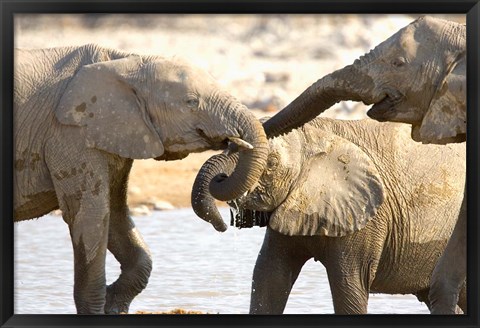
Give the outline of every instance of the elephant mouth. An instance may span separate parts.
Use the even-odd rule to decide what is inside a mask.
[[[209,149],[214,150],[222,150],[227,148],[230,142],[229,138],[225,137],[225,138],[220,137],[214,138],[210,137],[201,129],[196,129],[197,134],[200,138],[196,141],[198,145],[196,149],[196,152]],[[166,161],[179,160],[184,158],[188,156],[191,150],[183,150],[169,151],[166,148],[163,155],[153,158],[158,161]]]
[[[378,102],[374,103],[372,107],[367,112],[367,116],[380,122],[384,122],[393,120],[396,114],[395,107],[401,102],[404,97],[400,93],[396,92],[397,93],[388,93]]]
[[[197,127],[196,131],[199,136],[203,139],[208,146],[209,149],[214,150],[222,150],[227,148],[229,143],[229,139],[227,138],[220,138],[222,137],[215,138],[209,137],[202,129],[198,128]]]
[[[172,152],[164,151],[164,152],[161,156],[153,158],[156,160],[159,161],[167,161],[180,160],[188,156],[189,154],[189,152]]]

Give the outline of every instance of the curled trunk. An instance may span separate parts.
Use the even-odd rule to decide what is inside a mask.
[[[220,155],[213,157],[206,162],[197,175],[192,194],[192,205],[196,214],[203,219],[212,223],[217,230],[227,229],[215,205],[214,198],[226,201],[237,199],[250,189],[260,177],[264,170],[268,153],[268,143],[252,143],[254,150],[240,150],[237,156]],[[362,73],[362,66],[374,59],[372,54],[363,57],[352,65],[347,66],[324,77],[308,88],[285,108],[267,121],[262,124],[268,139],[287,133],[311,120],[336,103],[343,100],[363,101],[367,103],[374,102],[371,95],[374,87],[372,79],[367,75]],[[253,178],[248,181],[242,178],[250,174]],[[237,161],[239,163],[229,178],[225,178],[231,173]],[[225,186],[226,181],[229,181],[228,190]],[[251,142],[246,137],[244,141]],[[237,181],[233,184],[229,182]],[[260,124],[257,119],[256,123]],[[207,187],[209,186],[210,194]]]
[[[229,201],[238,198],[252,188],[258,181],[266,165],[268,153],[268,142],[262,124],[245,106],[240,105],[230,98],[224,102],[218,105],[232,112],[218,117],[228,117],[235,125],[235,134],[227,137],[232,143],[230,149],[236,148],[235,153],[230,155],[222,154],[216,155],[209,159],[201,168],[193,185],[191,199],[193,209],[198,216],[211,223],[217,231],[225,231],[227,227],[220,216],[214,200]],[[217,124],[224,125],[220,120]]]
[[[209,186],[212,180],[216,177],[220,177],[226,175],[230,175],[233,171],[238,161],[239,157],[238,153],[228,156],[224,154],[215,155],[205,162],[199,171],[192,187],[191,201],[193,210],[199,217],[208,222],[211,223],[216,230],[221,232],[225,231],[227,227],[222,218],[216,206],[214,198],[209,191]]]
[[[209,185],[210,192],[213,197],[222,201],[227,201],[238,198],[252,187],[259,179],[266,165],[268,153],[268,142],[262,126],[258,119],[250,112],[246,108],[241,110],[236,111],[235,123],[240,127],[241,131],[239,130],[240,138],[248,144],[252,146],[252,149],[240,148],[238,154],[238,164],[232,172],[220,174],[212,179]]]

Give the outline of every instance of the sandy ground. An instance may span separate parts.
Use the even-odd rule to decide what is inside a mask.
[[[131,208],[135,210],[136,214],[140,214],[144,212],[148,213],[143,205],[150,209],[157,208],[162,209],[169,209],[171,204],[174,207],[189,207],[191,189],[196,175],[199,169],[208,158],[218,152],[210,151],[201,153],[191,154],[185,159],[178,161],[160,162],[152,160],[139,160],[134,162],[129,182],[128,199]],[[220,206],[225,203],[217,203]]]
[[[319,78],[348,64],[415,19],[418,15],[211,15],[15,15],[15,47],[38,48],[96,43],[100,45],[143,54],[155,54],[167,57],[179,56],[208,71],[230,92],[259,116],[273,115]],[[128,199],[136,214],[148,213],[152,208],[166,209],[174,207],[189,207],[191,187],[198,169],[214,152],[191,154],[183,160],[171,162],[159,162],[152,160],[136,160],[130,176]],[[321,115],[342,119],[364,119],[367,108],[362,103],[341,102]],[[441,17],[465,23],[465,15],[441,15]]]

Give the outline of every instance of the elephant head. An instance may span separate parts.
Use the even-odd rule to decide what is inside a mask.
[[[309,124],[282,136],[269,140],[270,149],[266,167],[256,186],[240,198],[227,203],[237,211],[241,228],[256,225],[262,226],[267,224],[273,229],[285,235],[296,235],[311,236],[315,235],[334,236],[343,236],[363,228],[374,215],[383,201],[383,184],[375,165],[368,155],[358,146],[347,140]],[[214,199],[208,195],[207,183],[212,176],[233,170],[236,160],[235,156],[224,153],[212,157],[202,166],[195,181],[192,193],[192,206],[199,217],[209,222],[218,222],[220,215],[216,209]]]
[[[139,159],[152,158],[168,160],[182,158],[192,152],[198,152],[208,149],[223,149],[230,140],[244,146],[239,153],[240,163],[228,179],[217,179],[212,184],[212,194],[221,201],[237,198],[251,187],[258,179],[266,162],[267,152],[267,140],[261,124],[248,109],[219,87],[213,78],[205,72],[180,60],[168,60],[158,57],[132,56],[85,65],[78,70],[66,87],[56,109],[56,118],[63,124],[83,127],[87,146],[115,154],[126,158]]]
[[[465,140],[466,126],[465,121],[466,115],[465,82],[466,30],[465,25],[426,16],[418,19],[402,29],[380,44],[367,54],[357,59],[354,63],[325,76],[308,88],[292,102],[264,125],[268,137],[279,135],[299,126],[312,119],[337,102],[344,100],[361,101],[368,105],[373,104],[367,115],[379,121],[391,121],[412,124],[412,136],[416,141],[439,143]]]

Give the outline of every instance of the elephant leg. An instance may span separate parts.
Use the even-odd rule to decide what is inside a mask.
[[[429,293],[429,289],[424,289],[412,294],[417,297],[417,298],[419,302],[425,303],[429,310],[431,311],[431,305],[428,297]]]
[[[108,213],[104,217],[101,221],[97,216],[94,221],[100,221],[100,227],[98,232],[92,234],[92,231],[88,232],[91,235],[85,239],[81,237],[77,242],[73,236],[80,234],[79,230],[85,230],[82,228],[78,229],[75,224],[69,225],[70,233],[72,237],[74,253],[74,300],[78,314],[104,314],[104,309],[106,290],[105,265],[107,242],[108,220]],[[95,246],[93,239],[97,241]],[[95,215],[90,216],[93,219]]]
[[[328,274],[335,314],[367,314],[369,292],[367,288],[362,287],[364,284],[360,275],[361,274],[355,273],[341,276],[343,275],[337,273],[332,275]]]
[[[459,295],[458,305],[465,315],[466,313],[467,315],[467,290],[466,292],[467,287],[466,286],[467,284],[465,283],[461,289]]]
[[[105,264],[108,236],[108,228],[110,212],[106,204],[108,201],[106,195],[99,195],[99,198],[91,197],[87,194],[82,196],[78,195],[65,195],[59,202],[64,218],[68,225],[72,242],[74,258],[74,299],[78,314],[103,314],[106,291]]]
[[[105,313],[110,314],[128,313],[129,307],[132,301],[147,285],[152,268],[152,261],[149,249],[144,242],[142,236],[135,227],[133,220],[128,216],[114,218],[115,222],[110,222],[110,228],[108,246],[109,251],[114,255],[121,265],[121,274],[117,280],[107,287],[107,292],[105,308]]]
[[[460,292],[459,297],[458,303],[456,307],[456,313],[466,313],[466,285],[464,285]],[[432,309],[429,299],[429,295],[430,289],[425,289],[414,293],[414,294],[420,302],[425,303],[429,310],[431,311]]]
[[[130,304],[134,298],[146,287],[152,268],[152,261],[150,252],[139,231],[137,230],[133,221],[129,215],[126,200],[126,196],[128,175],[133,161],[129,161],[116,176],[119,178],[111,192],[111,216],[109,230],[108,249],[115,257],[121,265],[121,273],[118,279],[107,287],[107,291],[105,309],[105,313],[110,314],[128,313]]]
[[[460,291],[465,282],[466,278],[466,225],[467,221],[466,204],[466,198],[465,196],[461,206],[459,217],[451,236],[443,253],[436,265],[431,278],[429,298],[432,305],[431,314],[456,314]]]
[[[331,291],[335,314],[367,314],[370,285],[374,278],[378,263],[375,259],[367,262],[356,263],[352,257],[348,256],[344,258],[340,258],[340,256],[332,256],[336,259],[335,261],[329,260],[326,264],[327,274]],[[368,252],[365,249],[365,254]]]
[[[46,148],[46,158],[52,177],[57,197],[64,221],[68,224],[73,247],[74,263],[74,300],[78,314],[103,314],[106,294],[105,261],[108,238],[108,228],[110,216],[109,199],[110,184],[108,170],[108,161],[103,154],[95,150],[82,150],[76,149],[72,146],[48,144]],[[58,149],[66,150],[63,153]]]
[[[282,314],[286,305],[291,289],[299,274],[302,267],[309,257],[306,253],[297,248],[293,241],[294,237],[284,236],[272,230],[267,228],[267,230],[264,241],[256,262],[253,274],[250,307],[250,314]]]

